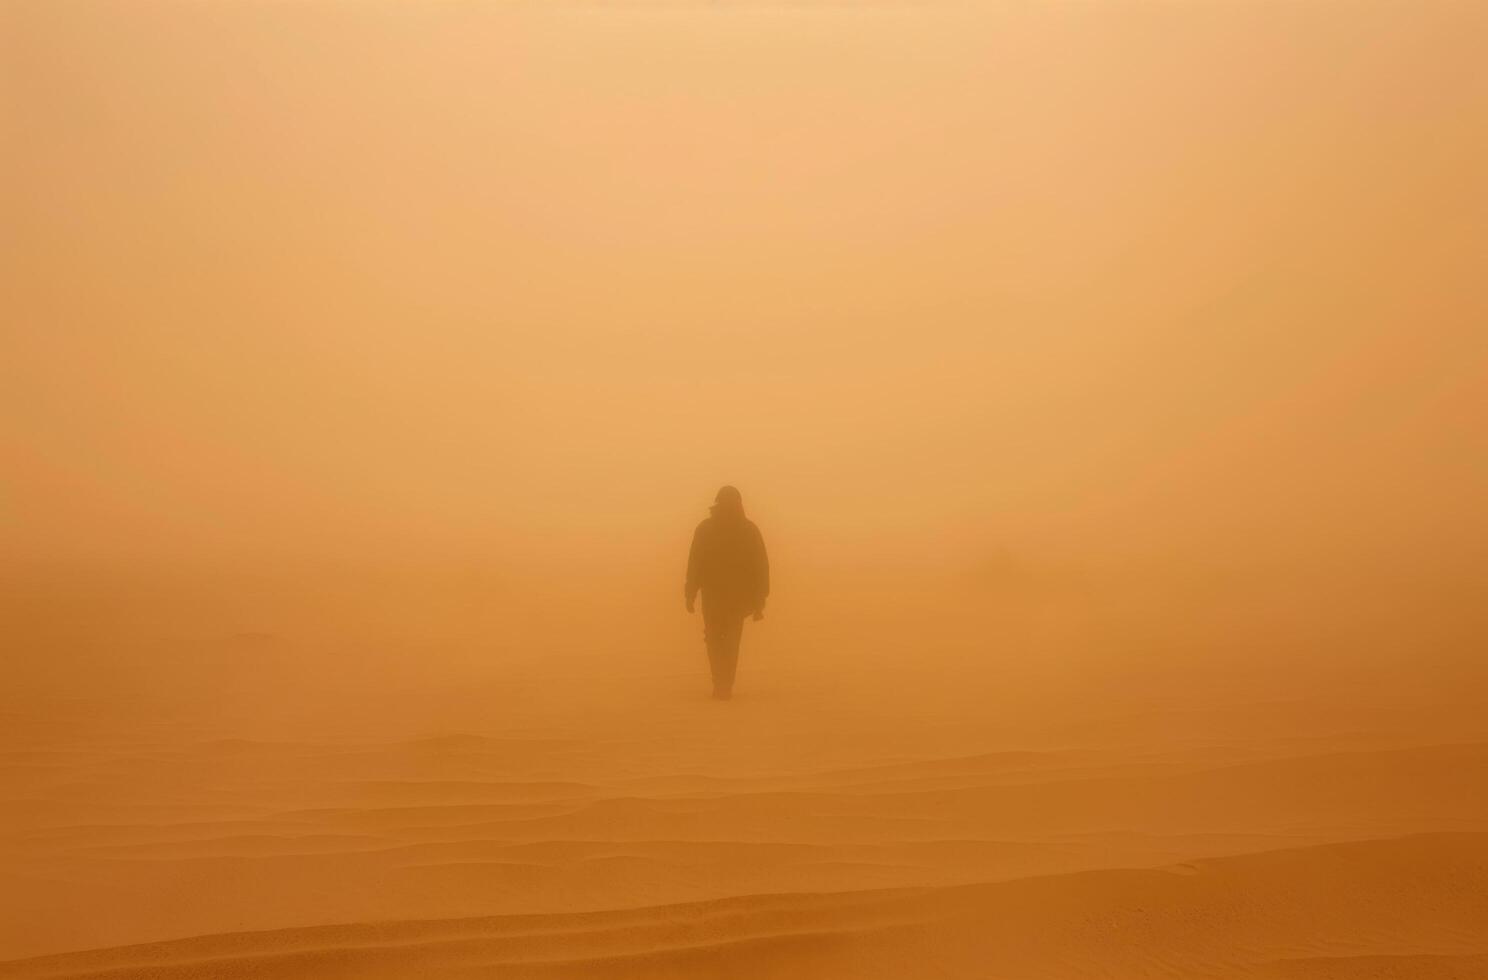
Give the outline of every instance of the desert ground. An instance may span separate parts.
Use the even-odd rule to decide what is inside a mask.
[[[695,621],[659,604],[649,630],[610,651],[525,655],[490,642],[356,640],[312,669],[326,636],[268,633],[156,637],[155,669],[131,680],[73,663],[71,697],[52,676],[7,701],[0,787],[3,809],[0,977],[70,977],[1040,977],[1473,978],[1488,970],[1488,727],[1479,665],[1392,665],[1376,645],[1344,668],[1310,676],[1292,652],[1240,659],[1197,637],[1142,632],[1086,597],[1081,631],[1003,604],[1000,642],[947,652],[964,623],[936,636],[881,620],[854,637],[834,608],[813,614],[787,601],[748,631],[737,699],[711,701]]]

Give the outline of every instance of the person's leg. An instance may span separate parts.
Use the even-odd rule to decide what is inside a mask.
[[[703,600],[704,637],[715,696],[719,695],[725,684],[723,677],[724,653],[726,629],[726,618],[715,602],[710,602],[705,594]]]
[[[715,673],[715,691],[723,697],[730,697],[735,678],[744,618],[736,615],[731,615],[723,625],[720,638],[720,646],[717,669]]]
[[[706,643],[715,697],[726,698],[731,694],[736,669],[740,637],[744,618],[737,608],[737,603],[729,601],[727,597],[716,597],[710,601],[706,591],[703,596],[703,609]]]

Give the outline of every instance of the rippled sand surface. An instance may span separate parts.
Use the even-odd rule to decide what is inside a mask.
[[[872,673],[834,689],[759,656],[736,702],[718,705],[701,695],[700,663],[577,680],[552,667],[529,674],[528,697],[509,685],[446,692],[446,716],[408,717],[440,699],[390,696],[349,713],[328,693],[292,726],[295,738],[243,737],[265,720],[72,702],[13,705],[1,768],[0,976],[222,977],[605,976],[1482,977],[1488,959],[1488,727],[1471,709],[1381,701],[1371,706],[1286,701],[1082,707],[1055,699],[1036,711],[959,705],[947,688],[933,708],[923,690],[908,708],[867,689]],[[567,688],[574,711],[530,695]]]

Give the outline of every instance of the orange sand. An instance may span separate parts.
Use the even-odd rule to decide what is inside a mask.
[[[813,690],[803,669],[756,655],[737,702],[707,701],[696,650],[665,672],[613,667],[610,677],[568,681],[583,717],[493,688],[447,696],[453,711],[487,697],[492,714],[479,733],[380,738],[370,720],[360,735],[273,741],[213,736],[214,729],[254,726],[239,718],[89,716],[88,705],[58,704],[0,757],[3,809],[0,977],[616,976],[887,977],[1480,977],[1488,956],[1488,721],[1466,706],[1262,701],[1120,711],[1053,699],[1031,713],[1002,703],[1000,721],[924,700],[896,708],[868,697],[861,676],[856,695]]]

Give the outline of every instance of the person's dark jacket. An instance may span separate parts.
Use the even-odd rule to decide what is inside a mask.
[[[745,613],[762,610],[770,590],[768,560],[762,535],[758,527],[740,512],[731,512],[715,507],[712,515],[698,524],[689,553],[685,590],[689,604],[702,589],[707,603],[732,606]]]

